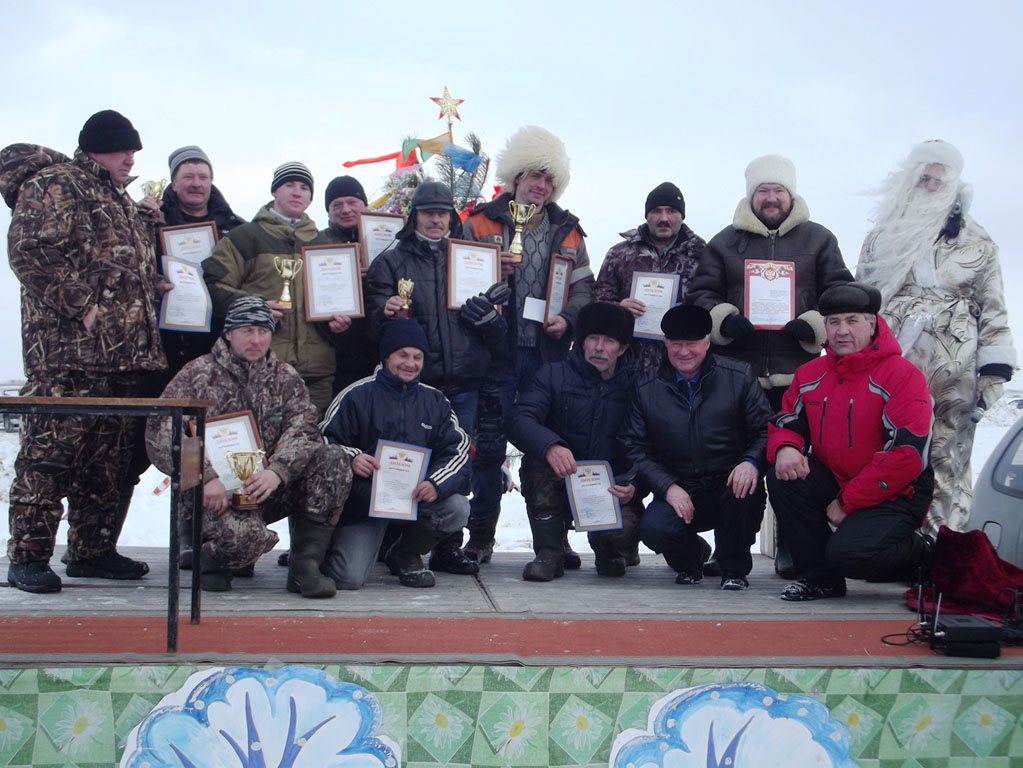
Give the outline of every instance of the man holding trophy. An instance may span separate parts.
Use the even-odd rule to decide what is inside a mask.
[[[202,472],[203,494],[202,589],[209,591],[229,591],[233,572],[252,564],[279,540],[266,524],[289,516],[291,525],[291,554],[286,588],[311,599],[335,595],[334,581],[319,572],[351,485],[352,474],[349,459],[339,447],[323,444],[317,425],[317,415],[301,377],[271,351],[271,339],[277,325],[270,305],[259,297],[243,296],[232,303],[225,318],[224,331],[209,353],[185,365],[161,395],[166,398],[198,398],[212,400],[218,404],[208,410],[206,462]],[[232,451],[233,456],[218,457],[217,452],[228,453],[212,434],[218,416],[232,415],[231,423],[253,424],[255,432],[247,451]],[[152,417],[147,428],[147,446],[152,463],[165,472],[171,468],[170,419]],[[227,492],[231,479],[222,478],[215,465],[221,457],[242,484],[233,495]]]
[[[506,312],[507,331],[481,387],[477,429],[476,457],[473,464],[473,496],[469,525],[470,539],[465,549],[466,555],[483,563],[490,561],[504,484],[501,468],[507,452],[502,422],[519,392],[523,391],[542,364],[565,359],[572,338],[577,312],[591,300],[594,279],[578,218],[556,204],[570,181],[569,164],[562,141],[539,126],[524,126],[511,137],[497,159],[496,173],[503,190],[493,201],[477,207],[464,224],[464,239],[497,244],[501,249],[502,269],[513,295]],[[565,536],[565,567],[578,568],[581,560],[569,547]],[[562,284],[555,279],[557,262],[571,266]]]
[[[423,382],[440,390],[450,402],[462,430],[471,437],[476,417],[479,387],[495,348],[505,337],[505,321],[495,308],[511,295],[505,282],[498,282],[499,272],[496,253],[492,254],[492,272],[479,288],[486,289],[462,301],[449,286],[450,271],[459,269],[458,265],[449,266],[449,238],[459,238],[461,227],[450,190],[443,183],[427,181],[420,184],[413,193],[408,224],[396,235],[397,243],[375,259],[367,274],[367,309],[374,331],[381,337],[389,324],[399,319],[413,318],[423,327],[428,342],[421,377]],[[429,560],[432,570],[469,575],[478,571],[478,565],[461,552],[462,536],[460,529],[454,536],[439,543]]]
[[[278,359],[294,366],[307,386],[311,400],[321,415],[331,400],[335,367],[335,348],[333,334],[327,322],[311,323],[306,320],[301,270],[303,246],[331,243],[330,239],[318,232],[315,223],[305,212],[312,200],[313,178],[308,168],[300,162],[288,162],[275,169],[271,187],[272,201],[260,209],[252,221],[234,229],[218,242],[212,254],[202,265],[214,305],[214,315],[221,316],[235,299],[245,295],[262,297],[267,301],[278,324],[270,344]]]

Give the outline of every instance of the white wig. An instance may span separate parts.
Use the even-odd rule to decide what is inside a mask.
[[[936,285],[934,245],[951,213],[958,207],[958,212],[964,216],[969,205],[970,189],[959,181],[963,165],[962,156],[954,146],[941,140],[930,140],[914,146],[899,168],[888,176],[876,191],[881,196],[871,218],[875,225],[863,244],[856,278],[875,286],[882,292],[882,308],[908,281],[926,287]],[[934,191],[917,186],[926,168],[936,164],[944,167],[940,186]]]

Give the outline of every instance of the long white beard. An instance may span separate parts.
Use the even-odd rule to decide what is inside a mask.
[[[958,189],[957,180],[947,180],[938,190],[930,191],[916,186],[920,172],[897,174],[908,178],[890,180],[898,182],[889,186],[888,191],[876,209],[875,226],[865,240],[857,269],[857,278],[876,286],[882,292],[882,308],[908,281],[925,288],[936,286],[935,242],[955,203]]]

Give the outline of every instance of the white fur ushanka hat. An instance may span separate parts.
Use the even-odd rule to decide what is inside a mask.
[[[505,191],[514,192],[515,179],[529,169],[543,170],[552,176],[553,184],[552,202],[557,201],[566,188],[570,180],[570,166],[563,142],[550,132],[538,126],[524,126],[508,139],[504,148],[497,157],[496,170],[497,179]]]

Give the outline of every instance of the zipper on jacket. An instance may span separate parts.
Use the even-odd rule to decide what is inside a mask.
[[[823,399],[822,403],[820,419],[819,434],[820,439],[823,444],[824,432],[825,415],[828,398],[826,395]]]
[[[848,442],[848,448],[853,448],[852,421],[853,398],[850,398],[849,402],[849,406],[847,416]]]

